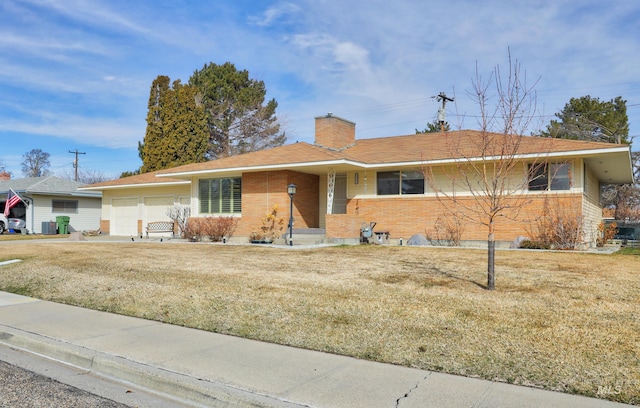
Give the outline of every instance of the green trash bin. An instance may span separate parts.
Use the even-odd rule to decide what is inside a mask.
[[[68,234],[68,228],[70,217],[68,216],[57,216],[56,219],[59,234]]]

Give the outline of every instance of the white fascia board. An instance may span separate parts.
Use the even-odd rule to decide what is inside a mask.
[[[157,177],[175,177],[196,176],[205,174],[226,173],[232,172],[239,173],[250,171],[277,170],[290,170],[298,168],[311,167],[336,166],[339,165],[351,165],[357,167],[367,167],[363,163],[347,160],[332,160],[334,161],[311,162],[280,164],[256,166],[251,166],[228,168],[202,170],[173,173],[158,174]]]
[[[92,191],[82,192],[84,191],[68,192],[45,191],[29,190],[24,193],[31,195],[37,195],[60,196],[70,196],[79,197],[98,198],[102,197],[99,191],[94,192]]]
[[[177,185],[188,185],[192,183],[189,179],[184,181],[175,182],[164,182],[148,183],[130,184],[114,185],[110,186],[94,187],[86,187],[78,188],[78,190],[104,190],[119,189],[128,188],[151,187],[157,187]]]
[[[381,163],[366,163],[343,159],[327,161],[294,163],[243,167],[214,169],[158,174],[157,177],[187,177],[208,174],[236,172],[240,173],[248,171],[277,170],[288,170],[307,167],[320,167],[327,166],[348,165],[363,169],[378,168],[403,167],[412,167],[439,164],[451,164],[470,161],[496,161],[502,158],[499,156],[488,156],[486,157],[452,158],[435,160]],[[579,150],[559,152],[537,153],[514,155],[513,159],[530,159],[556,157],[578,156],[582,157],[600,154],[613,153],[630,152],[629,146],[620,146],[604,149],[599,149]]]
[[[516,159],[534,159],[560,157],[581,157],[612,153],[626,153],[630,154],[630,150],[628,146],[623,146],[614,148],[600,149],[577,150],[567,151],[558,151],[543,153],[538,153],[518,154],[511,156],[506,154],[505,157]],[[499,161],[504,157],[498,156],[488,156],[486,157],[470,157],[450,159],[431,160],[422,162],[421,164],[450,164],[464,162],[493,161]]]

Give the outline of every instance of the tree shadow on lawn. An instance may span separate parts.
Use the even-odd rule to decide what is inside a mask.
[[[413,269],[410,271],[391,271],[375,277],[374,280],[390,284],[398,284],[406,282],[410,282],[416,284],[426,286],[435,286],[452,287],[455,281],[469,283],[474,285],[482,289],[487,289],[487,285],[479,282],[468,276],[459,276],[448,271],[445,271],[437,267],[426,265],[420,262],[403,262],[403,267]]]

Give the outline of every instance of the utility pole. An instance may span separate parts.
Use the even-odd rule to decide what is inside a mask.
[[[438,114],[438,120],[440,124],[441,128],[441,132],[444,132],[444,125],[446,121],[446,116],[445,109],[446,103],[447,101],[452,102],[454,101],[454,98],[448,97],[444,92],[440,92],[437,96],[431,97],[436,99],[438,102],[442,102],[442,105],[440,109],[439,107]]]
[[[77,183],[78,179],[78,155],[81,154],[86,154],[86,152],[79,152],[77,148],[75,151],[71,151],[70,149],[69,153],[75,154],[75,160],[73,164],[75,171],[75,180]]]

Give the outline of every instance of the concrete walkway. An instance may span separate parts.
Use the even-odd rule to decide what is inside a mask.
[[[572,407],[599,408],[628,406],[601,400],[379,363],[265,343],[101,312],[0,292],[0,344],[34,353],[169,396],[193,406],[258,407],[421,407],[493,407]]]

